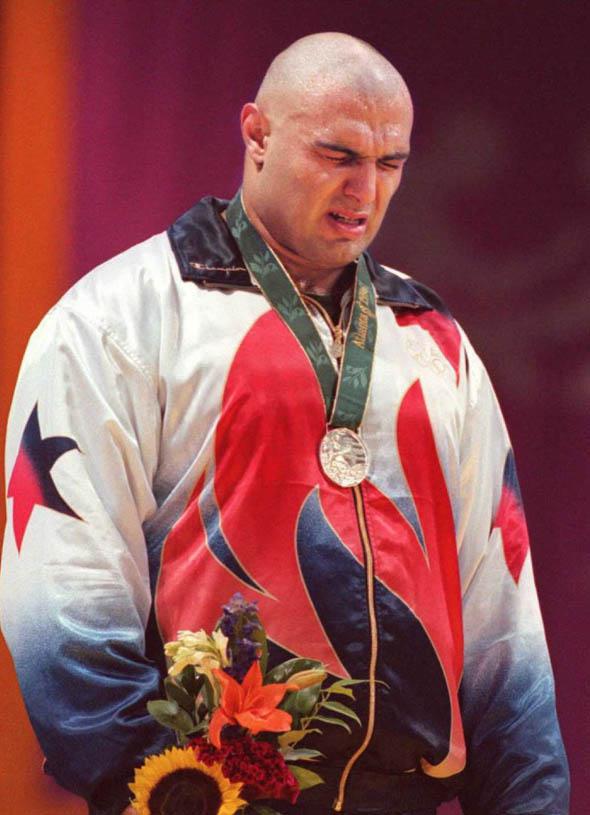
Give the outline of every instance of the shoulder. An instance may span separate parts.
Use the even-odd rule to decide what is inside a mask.
[[[67,327],[71,328],[70,336],[75,337],[82,331],[91,343],[116,345],[145,370],[153,370],[157,357],[161,336],[163,321],[169,320],[177,298],[177,290],[180,279],[177,266],[166,233],[160,233],[128,249],[93,269],[70,288],[57,303],[40,326],[40,331],[46,335],[59,329],[58,335],[65,338]]]
[[[381,303],[391,305],[394,309],[401,310],[405,308],[416,310],[434,310],[451,318],[451,313],[443,299],[431,288],[398,269],[379,263],[370,258],[369,270],[377,293],[378,299]]]
[[[116,325],[119,317],[129,318],[134,316],[145,321],[149,320],[152,303],[168,295],[178,276],[177,267],[165,233],[160,233],[128,249],[98,266],[83,277],[69,289],[57,304],[58,309],[74,311],[94,322],[109,327]]]
[[[438,293],[425,284],[394,268],[373,262],[375,269],[372,275],[379,303],[392,306],[397,324],[402,328],[425,331],[431,336],[454,369],[457,383],[471,381],[472,386],[478,388],[485,375],[485,369],[462,327],[454,317],[446,303]]]
[[[29,341],[28,358],[42,360],[51,349],[66,353],[75,346],[76,351],[92,357],[97,365],[100,358],[109,359],[111,349],[116,348],[153,380],[157,367],[162,331],[166,330],[164,323],[173,321],[179,277],[178,268],[165,233],[160,233],[124,251],[89,272],[70,288],[43,319]]]

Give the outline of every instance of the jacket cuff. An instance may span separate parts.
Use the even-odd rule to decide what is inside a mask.
[[[128,785],[132,780],[132,776],[127,776],[117,779],[108,781],[101,785],[92,795],[88,800],[88,811],[89,815],[120,815],[130,803],[131,795]]]

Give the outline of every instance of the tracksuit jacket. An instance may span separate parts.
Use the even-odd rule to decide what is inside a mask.
[[[63,786],[87,799],[91,813],[119,813],[128,801],[127,782],[142,758],[173,742],[173,736],[147,714],[146,700],[161,697],[162,645],[183,629],[213,629],[223,604],[237,591],[257,603],[271,643],[271,661],[299,655],[324,661],[333,676],[368,680],[354,687],[361,724],[350,733],[327,725],[318,745],[326,757],[316,769],[327,783],[302,794],[297,805],[277,808],[302,815],[328,813],[336,799],[345,812],[382,814],[431,808],[458,793],[466,815],[567,815],[568,771],[555,713],[553,681],[534,584],[527,534],[511,446],[488,376],[463,332],[433,291],[366,256],[377,297],[377,337],[370,393],[360,432],[371,455],[370,474],[358,488],[340,488],[323,475],[316,452],[326,429],[325,407],[315,374],[302,348],[253,282],[220,214],[227,202],[206,197],[169,228],[104,264],[79,281],[46,316],[28,344],[13,402],[6,448],[7,522],[1,577],[2,629],[12,652],[26,705],[47,760],[47,769]],[[309,306],[327,352],[332,355],[333,328],[320,307]]]

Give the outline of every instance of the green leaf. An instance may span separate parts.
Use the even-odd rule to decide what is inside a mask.
[[[321,687],[320,684],[317,684],[293,693],[296,711],[304,716],[308,715],[314,708],[318,699]]]
[[[185,710],[181,709],[175,701],[155,700],[147,703],[147,707],[150,714],[161,724],[184,734],[189,732],[194,728],[195,724],[191,716]]]
[[[313,761],[321,758],[325,758],[324,754],[317,750],[302,748],[294,749],[292,748],[283,753],[284,760],[289,762],[304,761]]]
[[[297,693],[288,693],[283,699],[279,706],[279,709],[283,710],[290,714],[292,719],[291,724],[291,730],[298,730],[300,726],[300,714],[297,709],[297,703],[296,699]]]
[[[152,716],[158,715],[159,716],[175,716],[180,710],[179,705],[173,700],[164,700],[161,699],[157,700],[152,700],[147,703],[148,710]]]
[[[184,710],[192,716],[194,712],[195,702],[195,697],[192,696],[171,677],[166,677],[164,680],[164,685],[168,699],[176,702]]]
[[[261,646],[259,662],[263,677],[267,669],[268,655],[268,646],[266,634],[264,628],[259,628],[254,631],[251,638]]]
[[[281,748],[286,748],[299,742],[303,738],[305,737],[308,731],[302,729],[298,730],[291,730],[278,736],[278,743]]]
[[[277,683],[283,683],[288,681],[289,677],[300,671],[323,667],[323,663],[316,660],[301,658],[293,658],[282,663],[276,666],[267,673],[264,679],[264,684]]]
[[[196,710],[197,716],[195,717],[199,720],[203,720],[207,717],[209,712],[206,706],[202,701],[198,706],[197,711]]]
[[[323,779],[317,774],[308,769],[294,765],[289,767],[297,781],[301,790],[305,790],[320,784],[324,783]]]
[[[322,703],[321,707],[326,708],[332,711],[337,712],[352,719],[360,725],[361,725],[361,721],[355,712],[350,708],[338,702],[329,700]]]
[[[279,747],[284,748],[296,744],[309,734],[314,733],[321,733],[320,729],[314,728],[309,729],[291,730],[286,733],[281,734],[278,738]]]
[[[302,718],[310,715],[316,705],[320,691],[320,685],[318,684],[309,687],[288,693],[284,698],[279,707],[292,715],[292,729],[297,729]]]
[[[343,678],[333,683],[328,689],[329,690],[335,687],[346,687],[365,683],[369,683],[370,679],[361,679]]]
[[[214,691],[208,677],[202,676],[204,680],[202,687],[202,696],[208,712],[212,712],[215,706],[214,701],[215,698]]]
[[[352,733],[351,729],[348,724],[340,719],[333,717],[328,717],[321,715],[317,715],[313,717],[313,721],[320,721],[325,723],[334,725],[339,726],[346,730],[350,734]]]
[[[327,688],[324,689],[324,693],[328,694],[338,694],[346,696],[349,698],[354,699],[354,695],[353,691],[349,688],[344,686],[340,686],[339,682],[335,682]]]
[[[266,805],[253,802],[249,804],[247,812],[250,808],[260,815],[282,815],[278,811]]]
[[[345,678],[336,681],[325,690],[332,691],[333,688],[337,688],[346,687],[352,686],[360,684],[369,684],[371,680],[367,679],[357,679]],[[380,684],[388,688],[390,687],[388,683],[383,680],[375,679],[375,684]]]
[[[197,697],[202,687],[206,677],[196,673],[194,666],[187,665],[179,675],[178,680],[179,684],[183,687],[186,692],[194,698]]]
[[[353,691],[349,688],[344,687],[342,688],[333,688],[333,686],[329,686],[331,687],[324,690],[328,694],[334,694],[343,695],[349,698],[354,700],[355,698]]]
[[[207,733],[209,723],[206,721],[201,721],[191,730],[186,733],[187,736],[195,736],[201,733]]]

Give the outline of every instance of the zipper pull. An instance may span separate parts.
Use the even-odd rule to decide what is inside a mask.
[[[343,353],[343,332],[341,327],[339,324],[335,326],[334,335],[332,347],[332,352],[336,359],[340,359]]]

